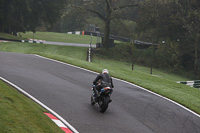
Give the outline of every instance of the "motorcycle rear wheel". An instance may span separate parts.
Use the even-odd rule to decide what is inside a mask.
[[[103,97],[102,96],[99,100],[99,104],[100,112],[103,113],[107,110],[109,102],[109,98]]]

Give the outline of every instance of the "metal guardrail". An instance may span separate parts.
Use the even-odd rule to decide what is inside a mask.
[[[200,89],[200,80],[196,80],[192,81],[178,81],[177,83],[185,84],[186,85],[196,88]]]
[[[126,42],[131,42],[131,40],[132,39],[123,37],[111,35],[110,34],[109,38],[114,40]],[[91,35],[92,34],[94,36],[100,37],[104,37],[104,34],[100,32],[94,32],[86,31],[85,30],[84,35]]]
[[[156,46],[158,45],[156,44],[155,44],[148,42],[138,40],[134,40],[129,38],[121,37],[122,36],[109,35],[109,37],[111,40],[115,40],[125,42],[134,42],[137,47],[140,48],[147,48],[153,45]],[[73,32],[68,32],[68,34],[72,34],[83,35],[90,35],[103,38],[104,36],[104,34],[100,32],[96,31],[97,32],[89,31],[75,31]]]

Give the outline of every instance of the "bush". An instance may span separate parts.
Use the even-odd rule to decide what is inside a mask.
[[[174,42],[170,42],[168,43],[163,45],[159,45],[153,49],[153,47],[150,47],[146,49],[136,49],[134,45],[135,44],[127,43],[122,43],[118,44],[113,48],[107,50],[105,49],[101,49],[96,52],[96,55],[106,58],[113,59],[119,61],[123,61],[131,63],[136,63],[145,66],[149,67],[152,66],[152,67],[162,69],[168,72],[174,72],[172,73],[187,75],[187,77],[195,78],[195,76],[192,71],[186,70],[183,63],[183,59],[185,59],[186,58],[184,54],[180,51],[180,47],[178,43]],[[191,56],[187,56],[188,59]],[[193,61],[192,59],[191,62]]]
[[[129,43],[120,43],[116,44],[114,48],[106,49],[101,49],[97,50],[95,54],[98,56],[104,57],[116,60],[125,61],[130,61],[132,56],[131,57],[132,53],[132,48],[133,46]]]

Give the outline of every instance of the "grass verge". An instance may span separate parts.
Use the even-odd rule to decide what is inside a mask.
[[[1,103],[0,110],[0,131],[3,133],[8,133],[6,132],[13,133],[61,133],[63,132],[60,128],[53,123],[45,114],[43,113],[48,111],[44,109],[30,99],[26,97],[20,93],[18,91],[7,84],[0,80],[0,105]]]
[[[20,33],[21,36],[25,38],[34,39],[50,41],[57,42],[75,43],[86,44],[90,44],[91,38],[90,36],[86,35],[79,35],[63,33],[49,32],[37,32],[35,33],[31,32],[27,32],[25,33]],[[92,40],[92,44],[96,44],[97,37],[93,37]]]
[[[18,41],[22,40],[26,40],[26,38],[18,37],[19,36],[14,36],[9,34],[3,33],[0,32],[0,38],[12,40],[20,40]]]
[[[176,83],[176,81],[180,81],[189,80],[189,79],[175,75],[170,74],[162,72],[158,70],[154,69],[153,74],[155,75],[159,75],[159,77],[155,76],[152,76],[149,74],[150,68],[143,67],[136,65],[134,71],[131,70],[131,66],[129,63],[116,61],[95,56],[93,58],[93,62],[90,63],[85,61],[86,59],[86,48],[78,47],[57,46],[45,45],[41,44],[13,43],[0,43],[0,51],[16,52],[21,53],[33,53],[37,54],[58,60],[64,62],[79,66],[85,68],[95,71],[100,72],[104,68],[110,69],[110,74],[114,77],[125,80],[143,87],[164,96],[177,102],[183,105],[200,114],[200,90],[198,89],[189,87],[185,85]]]

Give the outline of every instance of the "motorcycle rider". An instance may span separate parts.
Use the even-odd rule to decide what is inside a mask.
[[[112,88],[114,88],[114,87],[111,76],[109,75],[109,71],[107,69],[103,69],[102,71],[103,72],[99,74],[93,82],[93,88],[95,95],[96,97],[97,95],[96,99],[96,101],[99,96],[99,93],[102,88],[106,86],[108,86]],[[108,102],[111,102],[112,101],[110,97],[110,101]],[[99,82],[100,80],[100,84]]]

